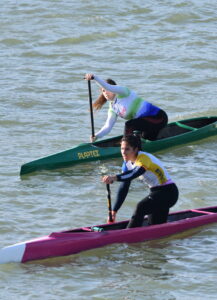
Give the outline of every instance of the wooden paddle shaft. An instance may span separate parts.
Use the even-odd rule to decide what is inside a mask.
[[[108,202],[108,207],[109,217],[109,221],[112,222],[112,211],[111,200],[111,196],[110,185],[108,184],[106,184],[108,194],[107,198]]]
[[[92,137],[96,136],[95,135],[94,128],[94,122],[93,113],[92,100],[91,85],[90,80],[88,80],[88,84],[89,98],[90,111],[91,121],[91,125]]]

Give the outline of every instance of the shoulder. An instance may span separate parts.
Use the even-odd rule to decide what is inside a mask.
[[[125,161],[123,161],[122,168],[122,172],[124,172],[128,171],[127,164],[127,162]]]
[[[152,155],[149,153],[141,151],[139,151],[135,164],[138,166],[147,166],[152,160]]]
[[[140,151],[138,154],[136,162],[137,165],[150,167],[151,166],[155,166],[153,165],[157,166],[161,164],[161,162],[157,157],[150,153],[146,152]]]
[[[123,87],[119,86],[120,92],[119,90],[118,97],[119,99],[128,97],[131,93],[131,90],[129,88],[125,87]]]
[[[122,168],[122,172],[126,172],[133,169],[132,163],[129,161],[123,161]]]

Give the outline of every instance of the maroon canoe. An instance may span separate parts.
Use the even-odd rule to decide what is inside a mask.
[[[187,210],[171,213],[168,218],[168,222],[163,224],[148,226],[146,217],[142,227],[127,229],[126,228],[128,221],[118,222],[111,224],[106,224],[89,227],[79,228],[71,230],[51,233],[50,235],[9,246],[1,249],[0,252],[0,263],[17,262],[23,262],[54,257],[70,255],[91,249],[97,248],[116,243],[136,243],[166,237],[175,234],[197,227],[212,223],[217,222],[217,206]]]

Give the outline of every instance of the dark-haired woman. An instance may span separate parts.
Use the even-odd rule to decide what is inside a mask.
[[[151,154],[141,151],[141,140],[136,136],[133,135],[129,136],[123,137],[121,144],[121,151],[124,162],[122,168],[122,174],[111,176],[103,176],[102,181],[107,184],[111,184],[115,181],[121,182],[117,196],[117,198],[112,210],[112,220],[114,223],[117,212],[123,203],[127,195],[132,180],[140,176],[148,185],[150,189],[150,194],[140,201],[139,201],[128,225],[129,228],[142,226],[145,215],[148,215],[148,222],[150,225],[159,224],[167,222],[167,218],[169,213],[169,209],[178,201],[178,189],[176,185],[172,180],[167,171],[162,164],[160,160]]]
[[[167,125],[168,119],[167,114],[163,110],[156,106],[148,102],[137,96],[135,92],[125,87],[119,86],[112,79],[108,79],[105,81],[101,79],[97,76],[93,74],[86,74],[85,77],[86,80],[94,80],[100,85],[102,93],[94,103],[93,106],[96,110],[100,109],[108,100],[109,104],[108,116],[104,126],[96,133],[95,137],[91,137],[92,142],[99,138],[103,137],[110,132],[114,125],[116,121],[118,116],[126,120],[127,120],[125,124],[124,135],[128,135],[132,134],[134,130],[138,130],[142,132],[142,137],[148,139],[152,140],[156,139],[158,133],[161,129]]]

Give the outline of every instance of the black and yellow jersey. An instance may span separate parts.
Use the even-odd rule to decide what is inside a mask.
[[[172,181],[169,175],[169,174],[159,159],[153,155],[149,153],[140,151],[137,157],[135,162],[133,164],[131,161],[125,162],[123,163],[122,170],[122,174],[117,175],[117,180],[120,181],[130,181],[135,178],[141,176],[143,180],[147,183],[150,188],[163,185],[172,183]]]

